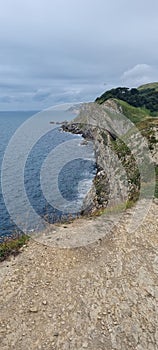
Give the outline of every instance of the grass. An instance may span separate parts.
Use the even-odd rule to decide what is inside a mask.
[[[154,133],[153,128],[157,128],[158,126],[158,118],[150,118],[145,120],[144,120],[137,123],[137,127],[144,137],[145,137],[150,141],[152,142],[150,143],[156,143]]]
[[[29,238],[29,236],[24,234],[16,234],[15,236],[8,238],[7,238],[2,242],[0,244],[0,262],[8,258],[8,257],[12,255],[15,256],[19,254],[20,252],[20,248],[28,242]]]
[[[137,107],[135,107],[131,105],[124,101],[118,99],[114,99],[114,101],[120,105],[122,109],[123,114],[128,118],[135,124],[137,124],[137,123],[145,120],[149,118],[150,116],[150,111],[148,109]]]
[[[89,214],[88,217],[100,217],[98,216],[113,214],[113,215],[118,214],[125,210],[133,207],[136,203],[136,201],[131,200],[127,200],[127,201],[120,203],[116,205],[111,206],[104,208],[97,209],[92,213]]]
[[[156,180],[155,193],[155,197],[158,198],[158,166],[157,164],[155,168],[156,176]]]
[[[153,82],[155,83],[150,83],[142,85],[139,87],[138,86],[138,90],[154,89],[157,91],[158,91],[158,82]]]

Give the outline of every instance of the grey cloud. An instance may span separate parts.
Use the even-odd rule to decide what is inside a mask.
[[[95,98],[106,89],[119,85],[135,86],[150,80],[158,80],[158,47],[157,42],[158,2],[154,0],[147,2],[143,0],[128,2],[124,0],[93,0],[82,0],[78,1],[70,0],[26,0],[1,0],[0,23],[1,23],[0,40],[0,109],[40,109],[48,107],[57,102],[85,101]]]
[[[8,103],[6,104],[10,104],[12,102],[12,98],[9,96],[2,96],[4,97],[0,97],[0,103],[4,104]]]
[[[29,85],[27,88],[26,84],[22,84],[9,82],[8,83],[6,82],[0,82],[0,92],[8,91],[12,91],[16,92],[17,90],[17,92],[30,90]]]
[[[158,69],[156,69],[153,67],[149,65],[145,64],[141,63],[143,64],[138,64],[123,73],[122,78],[122,82],[124,85],[133,86],[137,87],[138,86],[149,82],[158,80]]]
[[[34,100],[37,101],[43,101],[48,98],[51,94],[50,92],[49,92],[40,91],[36,93],[33,97]]]

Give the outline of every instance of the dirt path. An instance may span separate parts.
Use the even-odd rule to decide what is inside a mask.
[[[145,220],[139,228],[133,233],[126,232],[133,209],[128,210],[122,217],[118,225],[105,235],[105,217],[94,220],[82,220],[65,227],[58,228],[55,240],[56,244],[51,242],[50,233],[39,239],[44,244],[31,240],[20,255],[1,264],[0,278],[1,282],[0,297],[0,350],[39,350],[76,350],[80,349],[97,350],[126,350],[130,349],[137,350],[158,350],[158,205],[153,203]],[[91,244],[79,247],[64,248],[60,248],[60,232],[63,236],[66,229],[67,240],[71,241],[72,236],[89,233],[104,232],[97,240],[92,240]]]

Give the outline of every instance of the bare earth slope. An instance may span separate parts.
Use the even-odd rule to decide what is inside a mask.
[[[35,349],[60,350],[76,350],[80,349],[97,350],[127,349],[140,350],[158,350],[158,204],[153,203],[145,220],[135,233],[129,234],[126,229],[131,216],[133,209],[128,209],[123,215],[119,224],[105,237],[91,244],[84,247],[67,249],[45,245],[31,240],[20,255],[2,263],[0,275],[1,282],[0,297],[0,350],[31,350]],[[82,231],[86,233],[88,227],[94,224],[93,220],[89,221],[82,219],[78,229],[82,227]],[[102,229],[104,217],[98,221],[98,229]],[[64,229],[70,231],[74,230],[75,222]],[[61,231],[65,228],[61,227]]]

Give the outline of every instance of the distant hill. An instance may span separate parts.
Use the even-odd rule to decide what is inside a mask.
[[[140,108],[147,111],[144,112],[150,116],[158,116],[158,83],[154,83],[146,84],[141,86],[138,88],[134,88],[130,89],[127,87],[118,87],[107,91],[97,98],[95,102],[101,104],[105,102],[109,99],[112,98],[123,101],[134,107]]]
[[[158,91],[158,82],[153,82],[155,83],[150,83],[142,85],[139,87],[138,86],[138,90],[155,89],[154,90]]]

